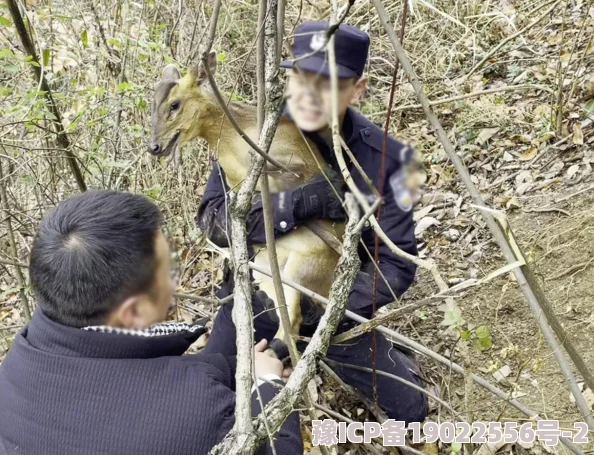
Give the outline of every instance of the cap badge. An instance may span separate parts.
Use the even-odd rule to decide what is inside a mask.
[[[321,51],[327,44],[326,33],[323,31],[313,34],[310,43],[310,48],[315,52]]]

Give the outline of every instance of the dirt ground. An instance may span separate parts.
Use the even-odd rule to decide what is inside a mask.
[[[588,365],[594,360],[593,335],[592,331],[594,300],[594,267],[590,266],[594,256],[594,191],[585,192],[555,204],[555,201],[590,187],[591,183],[584,182],[579,185],[525,198],[520,209],[509,212],[509,220],[518,242],[524,250],[548,298],[565,329]],[[549,347],[541,335],[536,318],[511,274],[507,273],[485,284],[472,288],[456,300],[467,322],[490,328],[493,347],[481,352],[471,348],[468,355],[471,370],[494,382],[492,373],[507,365],[511,370],[509,376],[498,384],[504,390],[514,392],[523,403],[536,410],[542,418],[557,419],[572,427],[574,422],[583,420],[576,406],[570,399],[570,392]],[[425,344],[446,357],[450,356],[459,363],[463,363],[455,338],[439,328],[444,313],[433,310],[415,314],[400,325],[400,329],[412,335],[418,333]],[[520,417],[520,413],[490,396],[478,386],[474,386],[469,402],[479,404],[471,409],[476,419],[489,420],[500,417]],[[447,370],[425,361],[426,368],[441,379],[440,384],[446,400],[448,396],[448,384],[452,402],[460,404],[463,399],[463,382],[453,376],[450,381]],[[475,264],[483,277],[504,264],[494,242],[481,245],[482,256]],[[450,245],[439,258],[440,266],[446,275],[459,272],[446,265],[461,260],[465,250],[459,245]],[[428,294],[424,285],[429,277],[422,271],[409,295],[411,301]],[[568,215],[556,211],[534,212],[546,206],[567,211]]]

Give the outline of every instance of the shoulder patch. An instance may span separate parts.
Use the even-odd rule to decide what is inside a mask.
[[[395,202],[400,209],[405,212],[409,212],[412,208],[413,205],[412,200],[412,196],[409,190],[405,184],[405,175],[402,169],[399,169],[390,176],[389,180],[389,184],[393,194]]]

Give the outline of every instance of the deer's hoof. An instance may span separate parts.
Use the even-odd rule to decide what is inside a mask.
[[[290,357],[288,346],[280,339],[274,338],[268,345],[268,351],[272,351],[277,359],[284,361]]]

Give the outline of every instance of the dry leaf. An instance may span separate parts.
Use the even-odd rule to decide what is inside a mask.
[[[572,140],[573,144],[580,145],[584,143],[583,133],[582,130],[581,125],[579,122],[574,125],[573,130],[573,135]]]
[[[534,141],[536,145],[547,142],[551,139],[557,136],[555,132],[547,132],[541,136]]]
[[[508,200],[506,204],[506,208],[509,209],[515,209],[520,207],[519,202],[516,196],[514,196]]]
[[[438,220],[432,217],[427,216],[419,221],[419,222],[415,228],[415,236],[419,236],[426,230],[433,225],[439,225],[440,223]]]
[[[425,455],[438,455],[439,451],[436,443],[425,443],[423,447],[419,450]]]
[[[507,364],[500,369],[494,373],[493,374],[494,379],[495,379],[501,384],[509,387],[511,385],[507,378],[511,373],[511,369]]]
[[[536,155],[538,150],[536,146],[532,145],[519,156],[519,160],[522,161],[529,161],[533,159]]]
[[[475,143],[481,145],[483,144],[493,137],[499,130],[499,128],[495,127],[497,128],[486,128],[482,130],[481,131],[476,139]]]
[[[510,137],[510,140],[514,141],[516,143],[525,143],[527,144],[531,142],[531,136],[527,134],[515,134]]]
[[[428,215],[431,212],[435,206],[431,204],[414,213],[413,218],[414,221],[417,222],[421,219]]]
[[[516,191],[517,195],[520,196],[521,196],[527,192],[533,185],[533,183],[531,182],[526,182],[517,186]]]
[[[569,167],[566,173],[566,177],[569,179],[572,179],[576,174],[579,170],[579,165],[576,164]]]

